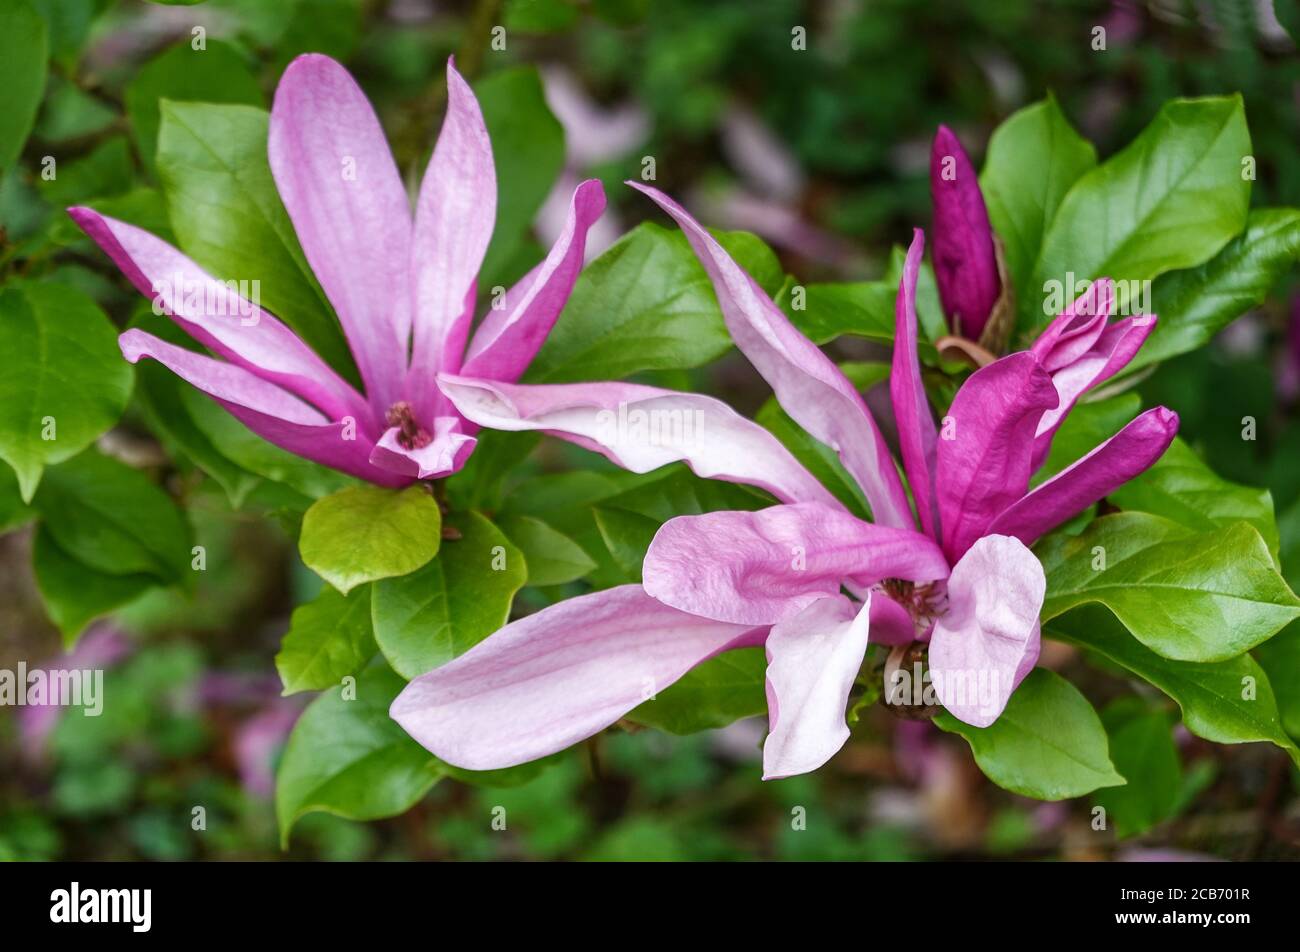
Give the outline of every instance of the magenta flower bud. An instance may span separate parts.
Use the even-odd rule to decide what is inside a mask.
[[[992,231],[987,210],[974,168],[956,136],[945,126],[940,126],[934,139],[931,158],[931,188],[934,217],[933,240],[933,259],[940,298],[953,332],[971,340],[978,340],[1001,292]]]

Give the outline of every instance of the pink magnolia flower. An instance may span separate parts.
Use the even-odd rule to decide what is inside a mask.
[[[934,222],[933,260],[937,285],[944,312],[950,318],[952,333],[977,341],[1001,293],[992,229],[985,203],[975,170],[959,140],[946,126],[940,126],[932,143],[930,175]]]
[[[444,375],[443,390],[464,415],[480,425],[507,430],[542,430],[583,445],[638,473],[681,459],[699,475],[762,486],[782,503],[756,512],[716,512],[670,519],[657,532],[643,563],[643,582],[575,598],[509,624],[460,657],[412,681],[392,704],[391,715],[416,739],[441,759],[470,770],[506,767],[559,750],[604,728],[708,658],[735,647],[762,644],[766,647],[769,732],[764,748],[765,779],[814,770],[832,756],[849,736],[844,711],[869,640],[894,646],[924,641],[937,697],[954,716],[979,727],[993,723],[1038,656],[1045,573],[1028,545],[1151,465],[1172,441],[1178,418],[1163,407],[1147,412],[1086,456],[1032,490],[1028,487],[1040,447],[1049,443],[1060,420],[1046,416],[1110,373],[1150,324],[1131,320],[1097,330],[1108,316],[1082,318],[1084,299],[1050,325],[1039,350],[1012,354],[973,373],[960,388],[940,431],[928,406],[917,361],[916,284],[924,242],[918,230],[909,251],[897,301],[891,393],[919,527],[888,449],[861,397],[832,361],[797,331],[754,281],[684,209],[654,189],[639,186],[681,225],[714,284],[729,331],[793,419],[837,454],[870,503],[874,524],[850,514],[767,432],[711,398],[621,383],[525,386]],[[671,439],[623,424],[634,412],[700,413],[692,438]]]
[[[292,62],[278,83],[270,120],[268,151],[270,169],[307,261],[337,313],[366,391],[359,393],[287,327],[163,241],[140,229],[79,206],[68,211],[141,292],[153,298],[178,325],[222,360],[177,347],[136,328],[121,334],[120,345],[129,362],[152,357],[210,396],[258,435],[293,453],[380,485],[396,486],[457,471],[474,448],[476,427],[459,414],[436,386],[437,374],[463,372],[508,383],[517,380],[535,355],[566,302],[583,262],[586,234],[605,207],[604,191],[597,180],[582,182],[573,194],[564,228],[546,258],[503,297],[506,307],[489,311],[471,337],[477,276],[492,234],[496,211],[496,181],[491,147],[480,108],[469,86],[449,61],[447,113],[413,211],[374,110],[347,70],[327,56],[309,53]]]

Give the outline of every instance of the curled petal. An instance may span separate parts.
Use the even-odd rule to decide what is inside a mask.
[[[965,381],[954,399],[938,441],[937,460],[939,510],[943,528],[944,551],[955,562],[977,538],[984,534],[992,520],[1027,492],[1035,430],[1044,411],[1056,405],[1057,395],[1050,378],[1030,352],[1012,354],[976,371]]]
[[[1042,484],[1013,504],[993,521],[990,532],[1017,537],[1027,546],[1145,471],[1161,457],[1175,437],[1179,423],[1177,414],[1163,407],[1157,407],[1138,416],[1115,435],[1067,468]]]
[[[965,151],[956,137],[946,126],[940,126],[932,146],[930,179],[934,214],[933,251],[936,282],[945,313],[953,320],[953,331],[971,340],[978,340],[1000,294],[1000,287],[991,225],[976,173]]]
[[[333,419],[351,415],[366,423],[370,418],[365,400],[282,322],[242,297],[225,282],[218,281],[175,248],[147,232],[126,223],[102,215],[86,206],[67,209],[74,221],[103,249],[135,287],[151,299],[194,339],[227,360],[307,400]]]
[[[600,181],[592,179],[581,183],[575,191],[565,225],[545,261],[531,273],[526,287],[513,289],[507,301],[508,310],[490,311],[476,331],[470,345],[462,371],[464,375],[511,382],[517,380],[535,356],[566,303],[583,264],[587,233],[605,208],[605,198]]]
[[[1046,583],[1041,564],[1021,542],[1008,536],[990,535],[977,540],[954,567],[948,581],[948,611],[936,623],[929,645],[929,672],[938,698],[952,715],[973,726],[986,727],[994,722],[1005,708],[1011,694],[1036,663],[1040,644],[1039,613],[1044,599]]]
[[[845,719],[848,696],[864,657],[868,638],[869,602],[858,609],[847,598],[838,595],[813,601],[796,615],[772,627],[765,644],[768,663],[766,678],[770,731],[763,748],[764,780],[776,779],[809,772],[825,764],[843,745],[850,735]]]
[[[413,680],[393,702],[389,713],[411,736],[441,760],[465,769],[484,770],[510,767],[554,753],[595,734],[663,690],[700,663],[730,648],[760,644],[767,630],[711,621],[673,610],[646,595],[638,585],[628,585],[569,599],[505,626],[461,656]]]
[[[913,526],[907,499],[887,447],[862,398],[835,364],[789,322],[767,295],[707,231],[678,204],[658,190],[635,182],[627,183],[647,195],[680,225],[711,280],[732,339],[772,388],[781,406],[805,431],[834,450],[865,493],[876,523],[900,528]]]
[[[121,334],[119,341],[124,357],[133,364],[145,356],[158,361],[189,383],[207,394],[255,433],[272,443],[294,454],[380,485],[401,487],[411,480],[370,466],[369,443],[344,421],[332,422],[295,396],[239,367],[173,345],[140,330],[133,329]]]
[[[477,442],[476,438],[461,432],[462,419],[454,417],[436,417],[431,441],[426,446],[407,448],[399,439],[401,429],[393,426],[385,432],[371,452],[370,461],[375,466],[414,479],[430,479],[449,475],[459,470],[467,460]]]
[[[338,315],[364,382],[371,407],[380,415],[399,398],[405,371],[410,319],[407,273],[411,243],[411,215],[407,195],[378,120],[363,92],[343,66],[322,54],[306,54],[295,59],[286,69],[275,92],[269,128],[268,157],[276,185],[307,260]]]
[[[890,391],[899,433],[899,441],[905,470],[922,527],[927,534],[936,539],[941,537],[934,485],[936,458],[936,429],[922,381],[917,351],[916,287],[924,248],[924,234],[916,228],[906,259],[896,301],[896,330],[890,380]]]
[[[675,461],[685,461],[697,475],[762,487],[783,501],[816,501],[840,509],[840,504],[767,430],[735,413],[722,402],[702,396],[625,383],[527,385],[442,375],[438,385],[462,415],[477,425],[509,431],[541,430],[597,452],[624,468],[641,474]]]
[[[923,582],[945,578],[949,569],[937,544],[917,532],[870,524],[842,511],[811,503],[770,507],[756,512],[722,511],[674,518],[659,527],[643,563],[643,585],[649,594],[678,609],[738,624],[772,624],[789,618],[816,600],[838,594],[846,579],[861,587],[889,577]]]
[[[1101,278],[1094,282],[1052,322],[1034,342],[1030,349],[1048,372],[1054,372],[1072,363],[1090,350],[1106,327],[1114,304],[1114,285],[1109,278]]]

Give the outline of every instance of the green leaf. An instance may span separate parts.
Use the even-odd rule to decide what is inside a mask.
[[[354,699],[347,699],[348,686],[328,690],[311,703],[296,723],[277,771],[276,810],[282,845],[287,847],[291,830],[298,819],[311,812],[324,812],[355,820],[372,820],[403,813],[421,799],[445,772],[445,767],[406,734],[387,712],[391,703],[405,683],[385,667],[369,668],[356,679]]]
[[[54,541],[68,555],[98,571],[112,575],[148,574],[166,583],[190,583],[192,535],[183,515],[169,496],[141,472],[91,449],[70,460],[49,468],[33,501]]]
[[[592,513],[603,541],[620,570],[632,581],[641,582],[642,563],[650,544],[662,523],[658,520],[639,513],[617,508],[594,507]]]
[[[339,686],[345,676],[357,674],[374,655],[376,650],[371,621],[371,588],[363,587],[346,597],[326,585],[315,599],[295,609],[275,661],[284,689],[284,695]]]
[[[137,148],[145,164],[150,170],[154,169],[160,121],[159,100],[241,104],[259,107],[265,105],[261,89],[246,60],[235,48],[219,40],[207,39],[205,49],[195,51],[188,40],[181,41],[156,56],[143,66],[127,86],[124,95],[126,113]]]
[[[0,533],[6,533],[24,525],[36,517],[36,512],[22,498],[16,475],[12,470],[6,467],[0,467]]]
[[[80,452],[117,421],[126,406],[132,386],[131,368],[121,357],[113,325],[89,297],[69,286],[51,283],[25,283],[0,292],[0,352],[6,357],[0,372],[0,457],[11,465],[17,475],[24,500],[31,500],[46,465],[69,459]]]
[[[1066,196],[1046,232],[1030,286],[1024,289],[1022,315],[1024,327],[1042,326],[1049,318],[1040,306],[1049,281],[1065,283],[1071,271],[1079,281],[1108,276],[1118,281],[1145,281],[1171,270],[1194,267],[1209,259],[1245,227],[1251,185],[1243,175],[1242,160],[1252,152],[1240,95],[1230,97],[1174,100],[1165,104],[1154,120],[1130,145],[1077,180]],[[1123,305],[1125,289],[1117,287]]]
[[[1228,527],[1237,522],[1247,522],[1260,533],[1276,565],[1280,543],[1271,495],[1268,490],[1229,482],[1216,475],[1185,442],[1176,438],[1169,448],[1151,468],[1109,495],[1110,502],[1122,509],[1145,512],[1161,516],[1193,529],[1204,531]]]
[[[676,682],[626,715],[629,721],[680,735],[723,727],[739,719],[764,713],[767,709],[765,686],[766,660],[763,648],[754,647],[728,651],[696,667]]]
[[[97,571],[69,555],[58,546],[49,530],[43,527],[37,531],[33,545],[32,557],[35,580],[50,619],[62,633],[65,647],[70,648],[89,623],[134,600],[156,584],[156,580],[147,574],[115,575]]]
[[[1075,687],[1054,672],[1038,667],[1019,685],[999,719],[987,728],[975,728],[960,721],[944,710],[934,720],[942,730],[963,736],[970,745],[977,764],[990,780],[1009,791],[1041,800],[1058,800],[1081,796],[1099,788],[1124,784],[1110,760],[1106,733],[1093,707]]]
[[[58,164],[55,178],[48,180],[38,179],[38,188],[45,200],[56,206],[67,206],[120,195],[132,188],[134,173],[129,146],[124,136],[117,135],[106,139],[85,156]]]
[[[579,18],[579,9],[572,0],[506,0],[505,9],[505,23],[507,30],[514,32],[538,34],[561,32],[573,26]]]
[[[980,183],[994,230],[1003,243],[1006,263],[1018,295],[1032,296],[1032,289],[1027,285],[1045,233],[1070,187],[1098,163],[1095,148],[1075,131],[1050,93],[1046,99],[1016,111],[991,134]]]
[[[1176,660],[1210,662],[1233,658],[1266,640],[1300,614],[1300,601],[1279,576],[1264,540],[1251,525],[1240,523],[1198,534],[1166,519],[1145,513],[1123,512],[1096,519],[1080,536],[1051,535],[1035,547],[1047,577],[1047,592],[1042,611],[1044,621],[1089,601],[1105,604],[1138,639],[1160,655]]]
[[[1281,719],[1285,731],[1293,738],[1300,738],[1300,623],[1294,623],[1255,649],[1255,655],[1261,667],[1268,673],[1269,679],[1274,685]]]
[[[527,373],[527,381],[548,383],[621,378],[645,370],[700,367],[722,355],[731,345],[711,283],[682,234],[651,223],[643,223],[628,233],[582,271],[566,307]],[[718,240],[769,294],[777,292],[785,277],[772,251],[756,237],[743,232],[714,233]]]
[[[503,519],[500,526],[508,537],[523,553],[527,568],[527,584],[537,586],[557,585],[581,579],[595,568],[596,564],[577,543],[539,519],[528,516],[516,516]]]
[[[266,159],[269,115],[261,109],[240,105],[162,101],[157,153],[158,173],[170,208],[173,228],[183,251],[221,280],[258,281],[260,304],[285,322],[334,368],[355,383],[359,380],[336,317],[308,265],[277,191]]]
[[[1173,815],[1178,808],[1182,789],[1182,771],[1177,751],[1173,741],[1169,716],[1163,711],[1145,711],[1111,726],[1109,707],[1102,717],[1110,732],[1110,753],[1116,768],[1127,781],[1125,785],[1101,790],[1096,794],[1095,801],[1105,809],[1118,837],[1123,838],[1141,834]]]
[[[460,532],[461,537],[445,543],[439,556],[418,572],[378,583],[372,593],[372,618],[376,642],[393,669],[408,679],[424,674],[468,650],[507,623],[514,595],[528,579],[524,556],[501,531],[485,517],[473,512],[448,515],[448,525]]]
[[[1159,316],[1156,326],[1125,372],[1129,372],[1202,346],[1233,320],[1262,303],[1279,280],[1291,270],[1300,254],[1300,210],[1289,208],[1252,209],[1244,230],[1211,259],[1197,267],[1172,273],[1154,281],[1151,293],[1153,312]]]
[[[1091,604],[1054,619],[1043,628],[1047,636],[1088,650],[1129,671],[1163,691],[1180,706],[1185,726],[1194,734],[1213,742],[1229,744],[1268,741],[1286,750],[1299,765],[1300,752],[1283,728],[1274,691],[1264,670],[1247,653],[1218,663],[1194,663],[1170,660],[1154,653],[1129,634],[1112,613],[1101,607]]]
[[[359,485],[346,488],[315,502],[304,515],[299,547],[303,562],[344,594],[359,584],[412,573],[436,557],[441,540],[442,522],[440,507],[426,486],[416,484],[398,491],[370,485]]]
[[[485,277],[479,284],[486,288],[516,252],[564,166],[565,146],[563,128],[547,106],[540,78],[535,68],[520,66],[494,73],[477,82],[474,88],[491,142],[498,189],[496,222],[482,270]]]
[[[47,73],[47,31],[45,22],[25,0],[9,0],[0,10],[0,175],[4,175],[17,160],[30,133],[43,95]]]

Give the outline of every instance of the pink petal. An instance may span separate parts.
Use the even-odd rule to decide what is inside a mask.
[[[309,401],[333,419],[351,415],[367,426],[371,418],[364,398],[337,374],[283,323],[244,298],[222,281],[218,281],[175,248],[147,232],[126,223],[102,215],[87,207],[68,208],[69,216],[103,249],[135,287],[154,302],[194,339],[222,357]]]
[[[409,395],[420,416],[431,415],[422,400],[436,392],[435,377],[440,371],[459,372],[470,323],[476,279],[492,236],[497,208],[497,185],[491,145],[479,105],[471,89],[449,60],[447,67],[448,106],[443,125],[422,182],[416,212],[411,262],[414,332]]]
[[[1028,485],[1034,433],[1043,411],[1056,405],[1057,395],[1051,379],[1031,353],[1023,352],[1009,355],[976,371],[962,384],[942,425],[937,453],[938,494],[945,552],[953,562],[982,534],[994,518],[1025,494]]]
[[[390,427],[375,445],[369,459],[374,466],[414,479],[432,479],[452,474],[462,467],[472,452],[477,440],[461,431],[462,421],[459,417],[435,417],[431,443],[423,447],[407,449],[398,439],[400,428]]]
[[[1078,359],[1091,349],[1105,328],[1114,305],[1114,285],[1109,278],[1101,278],[1092,283],[1067,309],[1057,316],[1034,342],[1030,349],[1048,372],[1054,372]]]
[[[494,429],[514,431],[541,430],[599,453],[631,472],[643,473],[682,460],[699,476],[759,486],[784,501],[816,501],[840,509],[840,504],[767,430],[742,417],[721,402],[708,397],[633,384],[609,383],[526,385],[441,375],[438,384],[462,415],[474,423]]]
[[[484,770],[515,766],[562,750],[599,732],[709,658],[731,648],[759,644],[767,630],[711,621],[678,612],[649,597],[635,584],[568,599],[504,627],[460,657],[412,681],[393,702],[389,713],[409,734],[441,760],[465,769]]]
[[[659,204],[682,228],[713,283],[729,332],[738,347],[770,385],[782,407],[808,433],[837,452],[850,474],[859,482],[870,505],[875,523],[902,528],[913,526],[906,496],[885,442],[860,395],[833,362],[795,328],[755,282],[683,208],[659,190],[634,182],[627,182]]]
[[[543,263],[529,275],[528,286],[511,292],[520,296],[507,298],[508,310],[490,311],[476,331],[469,348],[463,370],[464,375],[511,382],[517,380],[535,356],[566,303],[583,264],[587,233],[605,208],[605,197],[600,181],[592,179],[581,183],[575,191],[563,230]]]
[[[707,617],[742,624],[772,624],[790,618],[815,600],[838,594],[846,578],[861,587],[888,578],[925,581],[945,578],[949,569],[936,543],[914,531],[874,525],[841,511],[812,503],[776,506],[754,512],[724,511],[672,518],[658,529],[643,563],[643,582],[646,592],[673,607]]]
[[[899,440],[904,466],[923,530],[933,538],[940,538],[940,527],[934,488],[937,433],[921,377],[917,348],[916,286],[924,250],[924,234],[917,228],[908,251],[896,300],[896,329],[890,381],[890,391],[899,433]]]
[[[1028,545],[1145,471],[1161,457],[1176,435],[1179,421],[1177,414],[1163,407],[1157,407],[1138,416],[1114,436],[1013,504],[993,521],[989,531],[1015,537]]]
[[[879,591],[869,591],[863,594],[870,601],[870,639],[872,643],[895,646],[909,644],[917,639],[916,626],[909,612],[891,598]]]
[[[366,97],[345,68],[325,55],[307,54],[296,58],[283,73],[275,94],[270,121],[268,153],[272,173],[307,260],[338,315],[364,382],[371,407],[380,415],[400,397],[410,325],[407,271],[411,245],[411,216],[407,195],[377,117]]]
[[[1039,614],[1045,594],[1045,577],[1039,561],[1021,542],[1008,536],[990,535],[977,540],[953,568],[948,583],[948,610],[936,623],[929,645],[929,671],[939,700],[953,716],[975,727],[988,727],[1004,710],[1011,694],[1036,663],[1040,641]]]
[[[1153,315],[1143,315],[1122,320],[1106,328],[1086,354],[1052,374],[1052,380],[1059,396],[1058,406],[1043,413],[1037,428],[1032,465],[1036,470],[1047,457],[1055,433],[1077,401],[1086,391],[1112,377],[1131,361],[1156,325],[1156,317]]]
[[[930,179],[934,214],[933,253],[936,281],[945,313],[951,318],[954,332],[972,340],[978,339],[1000,294],[1000,287],[991,225],[975,171],[965,151],[956,137],[946,126],[940,126],[932,146]],[[952,177],[944,178],[949,169]]]
[[[288,392],[240,367],[222,362],[171,344],[138,329],[131,329],[122,334],[118,342],[128,362],[135,363],[144,357],[155,359],[190,384],[206,393],[255,433],[272,443],[294,454],[380,485],[403,486],[411,481],[369,465],[370,442],[355,428],[344,422],[332,422],[310,406]]]
[[[828,761],[844,744],[851,734],[844,718],[849,694],[865,655],[868,637],[869,602],[858,610],[846,597],[836,596],[815,600],[793,617],[773,626],[766,641],[767,668],[766,677],[770,729],[763,748],[764,780],[777,779],[813,771]]]

